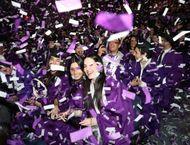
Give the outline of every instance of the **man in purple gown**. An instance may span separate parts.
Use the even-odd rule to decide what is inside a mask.
[[[170,37],[168,36],[163,36],[162,39],[163,51],[162,49],[161,53],[158,58],[157,62],[159,70],[159,74],[161,78],[162,82],[161,87],[163,92],[163,96],[160,101],[160,106],[167,110],[169,109],[174,97],[175,92],[175,88],[179,83],[182,78],[183,70],[183,66],[182,68],[183,63],[183,59],[181,54],[177,52],[172,48],[172,44],[174,43]]]

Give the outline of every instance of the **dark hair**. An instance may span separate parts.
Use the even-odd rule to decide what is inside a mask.
[[[130,39],[129,44],[131,50],[131,40],[133,36],[135,38],[137,42],[136,47],[138,43],[138,41],[139,41],[137,36],[133,35],[131,35],[129,39],[129,41]]]
[[[44,82],[44,83],[46,86],[47,87],[52,83],[56,76],[59,77],[64,75],[66,73],[61,71],[56,71],[53,75],[51,72],[51,71],[52,70],[48,71],[46,75],[41,78],[42,82]],[[47,65],[48,69],[50,68],[49,63],[49,62],[51,58],[52,57],[56,57],[54,56],[50,56],[48,63],[48,67]],[[64,65],[62,61],[60,64],[60,65]]]
[[[151,49],[150,51],[151,45],[149,42],[145,41],[144,40],[143,44],[137,44],[137,46],[140,50],[142,54],[146,53],[147,54],[147,58],[152,58],[153,52]]]
[[[138,43],[138,37],[135,35],[131,35],[130,37],[130,41],[133,36],[137,41]]]
[[[82,71],[83,65],[83,59],[75,54],[71,56],[71,59],[69,59],[67,70],[69,78],[69,83],[72,84],[72,80],[73,81],[71,76],[70,69],[72,63],[77,63],[81,69]]]
[[[95,106],[94,105],[93,103],[94,102],[96,102],[99,109],[101,108],[101,104],[102,94],[103,87],[106,77],[105,73],[104,72],[103,67],[101,72],[100,70],[100,75],[96,78],[95,83],[95,92],[93,97],[93,102],[92,102],[90,102],[91,98],[89,98],[88,93],[90,90],[90,83],[91,81],[87,78],[85,82],[84,80],[84,89],[85,93],[84,93],[86,97],[85,96],[84,104],[85,102],[85,106],[88,110],[91,106]],[[98,62],[102,64],[103,66],[103,63],[101,57],[98,56],[98,55],[92,54],[94,55],[90,55],[85,58],[90,58],[94,60],[96,62]]]
[[[172,46],[174,42],[171,36],[170,36],[166,34],[161,34],[161,37],[165,39],[166,41],[170,43],[171,47]]]

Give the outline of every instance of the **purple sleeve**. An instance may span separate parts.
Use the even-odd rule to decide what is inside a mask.
[[[97,115],[97,120],[100,131],[103,138],[104,145],[105,144],[109,144],[110,141],[116,143],[114,144],[118,144],[122,142],[126,144],[126,145],[129,144],[131,135],[133,130],[133,112],[132,103],[130,99],[123,98],[122,95],[122,88],[123,86],[118,83],[115,82],[114,85],[111,90],[111,94],[107,96],[106,96],[108,103],[108,104],[101,109],[101,113]],[[115,86],[116,84],[117,86],[117,87]]]

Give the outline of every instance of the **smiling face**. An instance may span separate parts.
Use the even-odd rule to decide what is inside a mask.
[[[60,65],[61,63],[61,62],[60,58],[59,58],[52,56],[51,57],[49,61],[49,65],[53,65],[51,64],[56,65]]]
[[[134,53],[133,54],[136,60],[140,60],[142,62],[146,62],[147,60],[147,53],[146,52],[142,52],[141,49],[140,50],[137,46],[134,50]]]
[[[131,49],[134,49],[135,48],[137,44],[137,40],[136,37],[131,37],[130,42]]]
[[[79,65],[75,62],[73,62],[70,67],[70,69],[71,77],[75,80],[80,80],[82,78],[83,74],[83,73]]]
[[[49,66],[54,65],[60,65],[61,63],[61,59],[53,56],[52,55],[49,61]],[[57,71],[52,71],[50,72],[55,73]]]
[[[84,64],[84,71],[88,78],[90,79],[94,79],[98,76],[96,75],[99,74],[98,65],[92,58],[88,57],[86,59],[85,57]]]
[[[115,40],[110,42],[109,43],[109,51],[112,52],[117,52],[119,48],[120,44],[120,41],[119,40]]]
[[[159,43],[159,40],[157,35],[153,35],[152,40],[154,43]]]
[[[84,51],[82,46],[78,46],[80,47],[77,47],[75,51],[78,55],[82,57],[84,55]]]

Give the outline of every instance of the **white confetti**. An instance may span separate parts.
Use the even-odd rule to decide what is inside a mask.
[[[6,98],[7,94],[6,92],[0,91],[0,97]]]
[[[181,18],[177,18],[177,19],[174,23],[175,26],[177,23],[180,19]]]
[[[26,52],[26,49],[24,49],[16,51],[16,54],[21,54]]]
[[[74,25],[75,26],[79,26],[79,21],[73,19],[69,19],[69,23]]]
[[[123,5],[128,14],[132,14],[132,11],[128,4],[125,4]]]
[[[50,69],[53,71],[65,71],[65,70],[64,66],[58,65],[52,65],[54,64],[50,65]]]
[[[64,27],[63,26],[63,24],[59,24],[55,25],[56,30],[58,28]]]
[[[7,81],[6,75],[4,73],[0,72],[0,76],[2,83],[6,83]]]
[[[138,10],[140,10],[141,6],[141,3],[139,3],[137,9]]]
[[[173,41],[175,41],[182,37],[183,36],[189,33],[190,33],[190,31],[181,31],[181,32],[177,34],[177,35],[173,37]]]
[[[184,41],[190,41],[190,38],[185,37]]]
[[[179,3],[184,4],[185,4],[186,1],[184,0],[178,0]]]
[[[45,32],[45,35],[49,36],[52,32],[49,30]]]
[[[11,1],[11,2],[14,7],[21,8],[21,4],[17,2],[13,1]]]
[[[166,7],[162,15],[162,16],[166,16],[167,12],[168,12],[169,8]]]
[[[142,116],[144,115],[139,114],[135,120],[133,121],[137,122],[144,117]]]
[[[109,42],[115,40],[122,38],[125,38],[129,33],[129,31],[124,31],[122,32],[117,33],[110,35],[110,36],[107,41]]]
[[[27,12],[24,11],[20,9],[19,13],[23,15],[27,16]]]
[[[46,110],[53,109],[54,108],[54,104],[49,104],[51,105],[46,105],[43,107],[45,111]]]
[[[64,0],[58,0],[60,1],[55,1],[56,6],[59,13],[73,11],[71,10],[81,9],[82,7],[82,5],[80,0],[66,0],[62,1]]]

